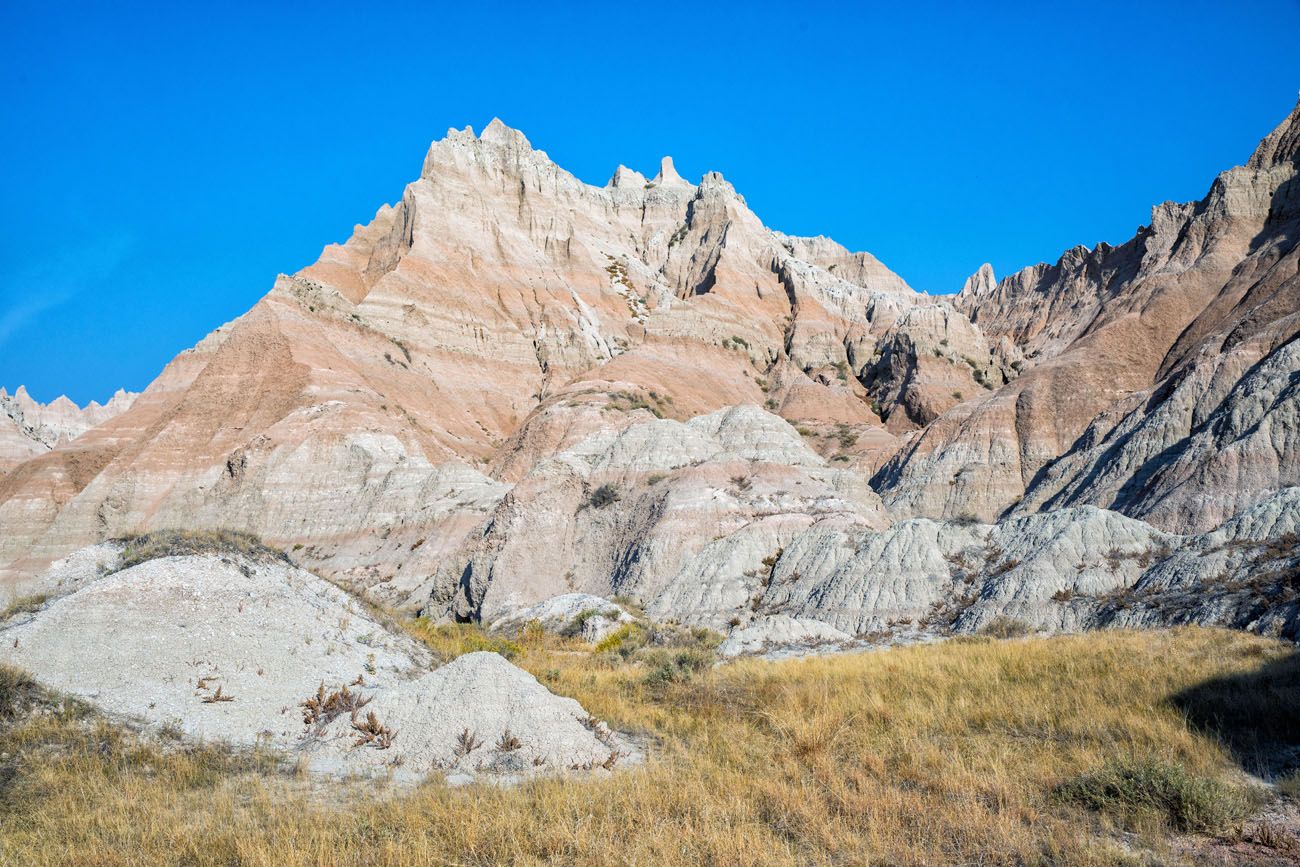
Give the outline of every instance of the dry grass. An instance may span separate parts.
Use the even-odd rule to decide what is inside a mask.
[[[49,597],[45,594],[37,594],[20,597],[14,600],[0,613],[0,624],[18,615],[33,613],[41,609]]]
[[[151,746],[93,723],[43,716],[7,733],[0,751],[22,757],[0,789],[0,863],[389,864],[610,863],[661,864],[1139,864],[1133,846],[1160,853],[1175,821],[1146,814],[1140,827],[1102,800],[1095,811],[1058,795],[1072,780],[1094,779],[1119,758],[1132,763],[1158,763],[1172,774],[1238,793],[1229,750],[1188,719],[1172,698],[1195,686],[1275,667],[1291,650],[1265,639],[1211,629],[1147,633],[1114,632],[1009,642],[975,639],[868,654],[775,663],[743,662],[719,668],[676,667],[674,678],[655,677],[654,662],[531,631],[520,639],[514,659],[558,693],[576,697],[592,714],[653,743],[647,765],[592,780],[544,779],[505,791],[485,784],[451,791],[436,783],[380,796],[375,785],[323,785],[269,770],[253,758]],[[441,632],[424,625],[441,656],[488,642],[467,628]],[[1120,826],[1137,831],[1123,849],[1116,839]]]
[[[117,539],[125,545],[118,569],[125,569],[153,559],[165,557],[213,553],[229,555],[241,555],[256,559],[276,559],[286,557],[283,553],[267,546],[256,536],[248,533],[226,530],[161,530]]]

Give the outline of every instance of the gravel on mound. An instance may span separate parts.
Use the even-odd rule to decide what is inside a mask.
[[[417,779],[434,770],[460,775],[488,772],[527,774],[559,770],[604,768],[634,758],[634,751],[588,715],[574,700],[553,695],[530,675],[493,653],[471,653],[437,669],[424,645],[377,622],[350,594],[289,563],[208,554],[160,558],[92,580],[28,616],[0,628],[0,661],[23,668],[49,687],[89,700],[109,714],[153,728],[172,727],[190,738],[303,753],[315,771],[350,774],[395,768],[397,777]],[[303,705],[314,697],[322,699],[317,710]]]

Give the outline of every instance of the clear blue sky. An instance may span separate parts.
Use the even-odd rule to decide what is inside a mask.
[[[585,181],[603,184],[620,161],[647,173],[669,152],[686,177],[722,171],[768,225],[788,232],[829,235],[854,249],[869,249],[919,289],[950,293],[985,260],[1001,275],[1079,244],[1126,240],[1158,201],[1200,198],[1217,172],[1244,161],[1257,141],[1292,109],[1300,83],[1300,2],[1020,3],[761,4],[475,4],[261,4],[115,3],[88,5],[4,0],[0,5],[0,214],[0,386],[26,383],[36,398],[105,399],[118,385],[141,390],[173,355],[255,303],[279,273],[303,268],[416,177],[427,144],[450,127],[481,126],[497,114]]]

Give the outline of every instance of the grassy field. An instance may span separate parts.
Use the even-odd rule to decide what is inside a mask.
[[[646,739],[652,755],[646,765],[598,779],[537,781],[508,790],[482,784],[452,791],[436,783],[405,791],[374,783],[324,784],[276,767],[270,759],[142,739],[86,715],[85,709],[42,699],[11,670],[0,679],[0,713],[18,714],[0,743],[0,864],[480,864],[556,862],[586,864],[1093,864],[1178,862],[1168,843],[1176,832],[1241,835],[1243,818],[1266,797],[1248,783],[1241,766],[1267,765],[1272,741],[1300,742],[1300,674],[1293,648],[1245,634],[1200,629],[1011,640],[969,639],[860,655],[709,667],[707,636],[687,636],[674,647],[641,647],[630,637],[595,650],[574,640],[532,633],[509,645],[465,627],[410,627],[445,658],[472,649],[501,649],[558,693],[574,697],[594,714]],[[16,709],[30,700],[45,707],[24,721]]]

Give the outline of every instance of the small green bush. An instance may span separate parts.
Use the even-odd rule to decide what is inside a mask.
[[[595,645],[595,652],[600,653],[608,652],[617,654],[625,659],[648,642],[648,635],[646,629],[639,624],[625,624],[605,637]]]
[[[1179,831],[1212,833],[1245,816],[1251,807],[1250,800],[1243,789],[1228,786],[1211,778],[1189,775],[1181,764],[1152,758],[1118,758],[1107,761],[1100,769],[1061,784],[1054,793],[1059,800],[1074,804],[1130,822],[1154,815]]]
[[[597,608],[589,608],[581,611],[568,623],[561,628],[558,634],[564,637],[572,638],[581,635],[585,623],[592,618],[600,615],[604,612]],[[615,612],[612,616],[618,616]]]

